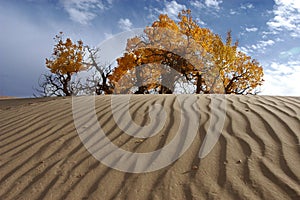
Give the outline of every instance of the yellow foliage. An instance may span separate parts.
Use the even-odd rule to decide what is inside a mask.
[[[168,66],[176,70],[190,79],[198,87],[202,87],[197,92],[233,93],[242,94],[248,93],[262,83],[263,70],[257,61],[237,50],[238,43],[232,44],[232,38],[230,30],[227,35],[225,44],[219,35],[212,33],[209,29],[200,27],[193,19],[190,10],[184,10],[178,14],[178,23],[171,19],[165,14],[161,14],[157,21],[153,22],[152,26],[147,26],[144,31],[146,37],[135,37],[127,40],[126,53],[121,57],[116,60],[118,64],[110,78],[112,82],[120,91],[133,86],[133,82],[143,81],[143,85],[147,85],[148,89],[153,89],[159,85],[153,83],[163,81],[164,74],[169,73],[169,70],[163,70],[154,66],[162,65]],[[137,74],[135,68],[139,66],[142,67]],[[148,65],[147,69],[143,70],[143,65]],[[149,65],[151,66],[149,71]]]
[[[83,45],[82,41],[78,41],[77,44],[72,42],[73,41],[69,38],[68,37],[64,43],[62,37],[62,33],[61,32],[58,36],[57,34],[55,38],[57,42],[54,47],[54,51],[51,58],[50,59],[46,59],[46,66],[50,69],[52,73],[61,74],[69,74],[71,75],[85,69],[83,63],[82,65],[83,59],[83,53],[84,55]]]

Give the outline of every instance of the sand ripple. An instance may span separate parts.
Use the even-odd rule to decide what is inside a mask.
[[[157,171],[146,173],[126,173],[107,167],[94,158],[84,147],[75,129],[72,112],[72,100],[68,98],[47,99],[42,101],[13,99],[0,101],[0,199],[178,199],[295,199],[300,199],[300,97],[244,96],[226,95],[226,110],[224,126],[220,138],[210,153],[205,158],[200,159],[198,154],[207,132],[212,115],[210,103],[213,97],[205,95],[199,95],[196,100],[200,110],[200,124],[195,138],[189,149],[176,161],[170,165]],[[142,140],[126,134],[117,126],[112,115],[109,96],[98,96],[95,101],[97,118],[108,138],[116,145],[125,150],[135,152],[151,152],[162,148],[171,142],[176,135],[180,120],[180,106],[173,95],[158,96],[138,95],[131,98],[130,113],[135,123],[145,126],[149,123],[149,106],[158,103],[162,105],[167,113],[166,123],[157,135]]]

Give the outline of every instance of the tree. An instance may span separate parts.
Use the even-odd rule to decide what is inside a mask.
[[[77,43],[73,43],[69,37],[63,42],[63,33],[61,32],[54,38],[56,43],[54,47],[54,51],[51,57],[46,59],[46,66],[50,71],[52,73],[43,74],[40,79],[39,84],[40,88],[35,90],[42,96],[57,96],[86,95],[97,94],[95,95],[106,94],[112,94],[112,86],[110,83],[108,78],[112,71],[112,65],[101,65],[99,59],[98,54],[99,48],[92,48],[87,45],[84,46],[82,41],[77,41]]]
[[[202,28],[193,20],[190,10],[184,10],[178,14],[178,23],[171,19],[166,15],[161,14],[158,20],[153,23],[152,26],[145,28],[143,36],[135,37],[128,40],[125,54],[116,60],[118,64],[110,77],[109,77],[117,92],[126,93],[130,92],[141,93],[170,93],[174,92],[176,85],[181,85],[182,81],[189,87],[194,87],[194,93],[226,93],[245,94],[252,93],[256,87],[262,84],[263,69],[258,62],[245,54],[237,50],[238,42],[233,43],[230,30],[227,35],[225,44],[219,35],[212,33],[208,28]],[[135,88],[134,92],[129,88]]]
[[[92,71],[89,77],[87,77],[85,88],[81,88],[86,91],[87,94],[94,94],[98,95],[105,94],[112,94],[113,90],[112,86],[109,82],[109,77],[112,71],[112,65],[101,65],[99,61],[98,52],[101,50],[98,48],[91,48],[88,46],[86,46],[86,50],[89,56],[88,56],[87,60],[83,63]]]
[[[83,63],[84,51],[83,41],[77,41],[77,43],[73,43],[69,37],[63,42],[63,34],[61,31],[54,39],[56,43],[51,57],[46,59],[46,67],[49,68],[51,73],[43,74],[41,78],[39,83],[40,89],[36,90],[43,96],[69,96],[74,95],[78,92],[78,88],[82,88],[80,81],[76,79],[76,73],[87,69]]]

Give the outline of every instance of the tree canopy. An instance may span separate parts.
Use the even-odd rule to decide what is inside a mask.
[[[51,58],[46,58],[46,66],[50,69],[52,73],[61,74],[71,74],[76,73],[84,69],[83,60],[83,54],[84,52],[83,47],[83,43],[81,40],[77,41],[77,44],[72,42],[71,38],[67,38],[65,42],[63,40],[63,36],[61,31],[60,34],[55,36],[55,40],[57,43],[54,47],[54,51]]]
[[[54,38],[56,43],[51,57],[46,59],[46,66],[52,73],[44,75],[38,91],[44,96],[68,96],[80,94],[105,94],[120,93],[153,94],[187,93],[206,94],[210,93],[241,94],[257,94],[257,87],[263,83],[263,70],[258,61],[238,50],[238,42],[233,43],[231,31],[228,31],[225,41],[217,34],[206,28],[200,27],[192,17],[190,10],[183,10],[178,15],[178,19],[174,20],[165,14],[161,14],[158,19],[144,29],[143,34],[127,40],[126,48],[124,54],[116,59],[117,63],[115,67],[111,64],[101,65],[99,60],[98,49],[83,45],[81,40],[74,42],[69,38],[64,41],[62,31]],[[89,72],[79,79],[77,75],[84,72]]]
[[[45,65],[49,69],[51,73],[43,74],[39,84],[40,88],[36,90],[43,96],[70,96],[76,94],[76,91],[79,87],[79,81],[72,80],[72,76],[77,73],[86,69],[85,65],[83,64],[84,50],[83,42],[79,40],[75,44],[69,37],[64,41],[62,32],[60,32],[54,39],[56,43],[54,46],[53,52],[51,57],[46,59]]]
[[[147,26],[144,31],[143,35],[132,38],[127,41],[126,51],[123,56],[117,59],[118,64],[109,78],[115,87],[115,92],[125,93],[132,92],[129,88],[136,87],[135,93],[173,93],[177,84],[195,88],[192,93],[225,93],[246,94],[255,92],[255,88],[263,83],[263,70],[259,62],[237,49],[239,42],[232,43],[232,38],[230,30],[224,43],[220,36],[205,28],[201,28],[192,17],[190,10],[184,10],[178,14],[178,21],[174,21],[165,14],[161,14],[158,20],[153,22],[152,26]]]
[[[84,46],[82,41],[80,40],[75,43],[68,37],[65,41],[63,38],[63,33],[61,32],[54,37],[55,43],[52,55],[50,58],[46,58],[46,66],[50,71],[52,73],[43,74],[39,83],[40,88],[35,90],[42,96],[68,96],[81,94],[108,94],[112,93],[111,85],[109,83],[108,76],[111,72],[111,65],[107,66],[99,64],[99,59],[97,55],[99,48],[92,48],[86,45]]]

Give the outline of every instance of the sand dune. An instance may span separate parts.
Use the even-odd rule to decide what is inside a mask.
[[[120,171],[107,166],[97,160],[85,147],[76,130],[73,117],[71,98],[25,99],[18,99],[0,100],[0,199],[183,199],[300,199],[300,97],[252,96],[243,96],[227,95],[224,102],[226,106],[221,134],[211,152],[203,158],[199,159],[199,150],[203,145],[207,132],[215,123],[210,123],[214,118],[213,108],[210,102],[218,96],[196,95],[196,103],[199,109],[199,127],[183,127],[187,135],[195,129],[196,135],[188,149],[174,162],[161,169],[145,173],[132,173]],[[112,143],[124,150],[137,153],[145,153],[160,150],[172,142],[181,126],[181,108],[174,95],[138,95],[131,98],[129,111],[134,122],[139,125],[146,126],[151,123],[149,116],[150,106],[156,104],[162,105],[167,114],[165,124],[157,134],[148,138],[138,138],[124,133],[115,122],[112,112],[111,103],[111,96],[98,96],[95,100],[95,110],[96,116],[104,131]],[[78,114],[82,128],[89,130],[92,120],[88,117],[88,111],[83,108]],[[193,108],[186,106],[187,116],[186,125],[194,119]],[[97,145],[97,139],[94,135],[84,141]],[[118,104],[121,110],[124,102],[120,100]],[[179,135],[180,141],[185,141],[184,135]],[[138,164],[129,167],[136,170]],[[154,161],[161,160],[158,154]],[[84,104],[85,98],[80,99]],[[94,151],[101,152],[101,148]],[[182,148],[179,143],[178,149]],[[108,152],[106,156],[112,155]]]

